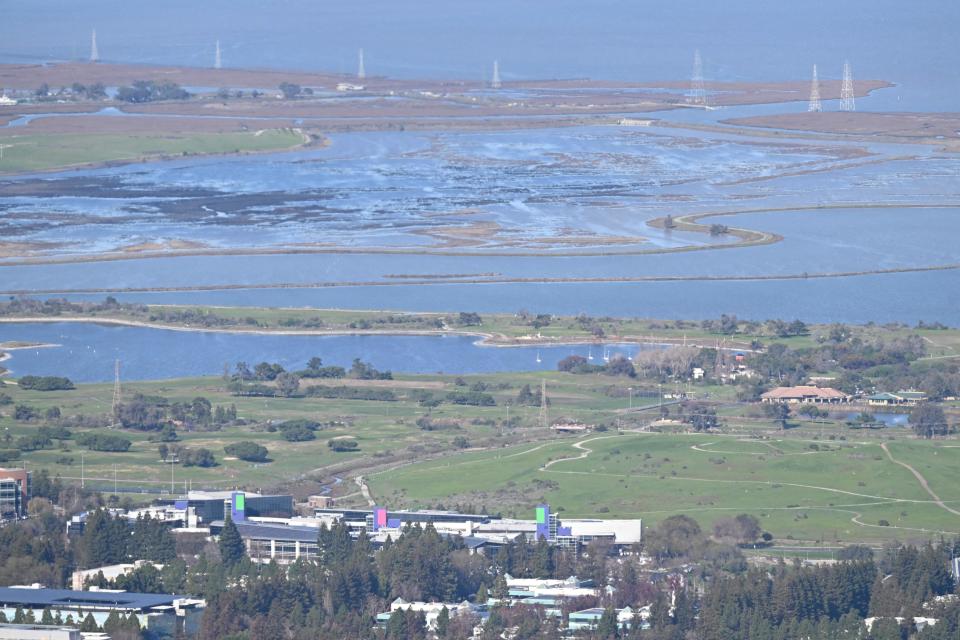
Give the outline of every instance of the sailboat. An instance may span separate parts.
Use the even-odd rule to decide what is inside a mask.
[[[536,357],[536,361],[537,363],[541,363],[542,362],[540,352],[538,349]]]
[[[588,347],[588,361],[590,361],[594,360],[594,357],[592,353],[592,347]]]
[[[604,362],[609,362],[610,358],[610,356],[609,351],[607,347],[604,348],[603,358]]]

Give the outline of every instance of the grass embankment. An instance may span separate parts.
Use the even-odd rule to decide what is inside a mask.
[[[460,502],[493,505],[510,513],[526,513],[536,501],[545,500],[570,517],[642,517],[652,524],[669,516],[682,513],[693,516],[706,528],[716,520],[743,512],[754,514],[781,543],[789,540],[827,544],[932,537],[960,532],[960,518],[935,503],[909,471],[887,459],[877,441],[849,434],[847,441],[792,438],[746,440],[714,435],[628,433],[623,435],[599,434],[578,439],[580,447],[571,447],[572,441],[541,446],[521,445],[493,453],[485,452],[426,462],[368,477],[374,495],[383,503],[411,505]],[[899,441],[887,445],[900,457],[915,456],[923,461],[918,467],[927,478],[940,476],[940,497],[955,508],[960,501],[960,491],[951,479],[960,461],[960,451],[941,442]]]
[[[528,345],[570,342],[637,342],[718,346],[733,349],[748,349],[753,341],[783,343],[794,349],[815,346],[829,331],[829,325],[810,325],[808,335],[775,337],[761,323],[754,329],[743,323],[737,335],[727,336],[708,330],[699,322],[628,318],[599,317],[584,319],[571,316],[550,316],[548,326],[533,327],[534,316],[522,317],[516,314],[482,314],[480,325],[460,325],[457,313],[411,312],[301,308],[230,307],[174,305],[148,305],[143,312],[121,307],[76,313],[65,311],[57,315],[13,314],[0,317],[0,322],[20,322],[82,320],[200,331],[255,332],[308,335],[366,333],[393,334],[469,334],[483,336],[488,345]],[[917,329],[896,325],[848,325],[852,334],[864,340],[904,338],[909,335],[919,335],[927,342],[928,358],[960,357],[960,329]],[[603,337],[597,337],[593,332],[596,327],[603,331]]]
[[[289,149],[307,142],[303,133],[294,129],[267,129],[260,131],[225,133],[142,134],[121,135],[111,134],[42,134],[7,136],[0,140],[4,147],[3,158],[0,162],[0,173],[14,173],[34,171],[46,171],[106,163],[137,161],[195,155],[247,153]]]

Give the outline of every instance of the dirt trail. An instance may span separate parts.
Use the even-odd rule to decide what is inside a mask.
[[[370,507],[377,506],[372,496],[368,486],[364,480],[362,476],[356,476],[355,481],[368,504]]]
[[[936,504],[945,510],[956,515],[960,515],[960,512],[946,505],[942,499],[930,488],[927,481],[922,474],[917,471],[914,467],[893,457],[888,448],[886,443],[881,443],[881,447],[889,459],[893,462],[905,468],[913,474],[923,488],[934,500]]]
[[[587,458],[594,450],[584,446],[586,443],[598,440],[604,439],[621,437],[619,433],[618,435],[600,436],[590,438],[571,444],[572,447],[582,451],[581,455],[552,460],[543,465],[540,469],[540,471],[544,471],[548,469],[553,465],[559,463]]]

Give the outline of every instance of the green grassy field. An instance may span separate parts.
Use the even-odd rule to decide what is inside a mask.
[[[744,512],[753,514],[781,542],[792,540],[824,543],[877,542],[890,538],[911,539],[960,532],[960,517],[936,505],[909,471],[887,460],[877,440],[810,440],[797,438],[749,439],[719,435],[628,433],[595,435],[546,444],[519,446],[416,464],[367,477],[374,494],[382,503],[421,507],[439,502],[476,504],[518,515],[528,512],[531,505],[544,500],[571,517],[642,517],[652,524],[668,516],[681,513],[691,515],[708,529],[715,520]],[[896,457],[916,466],[948,505],[960,509],[960,450],[940,442],[899,440],[887,444]]]
[[[337,491],[347,505],[365,504],[350,478],[363,474],[378,502],[394,508],[465,505],[522,516],[537,502],[547,501],[567,516],[642,517],[652,524],[672,514],[688,513],[709,529],[717,518],[752,512],[778,540],[829,545],[856,542],[878,543],[890,538],[917,539],[960,531],[960,517],[937,505],[910,471],[888,459],[880,445],[885,442],[896,459],[913,466],[947,505],[960,511],[960,440],[918,441],[906,430],[852,431],[845,426],[841,411],[833,419],[814,422],[795,419],[794,428],[782,432],[753,405],[731,403],[734,387],[695,387],[695,395],[719,402],[723,434],[689,434],[679,425],[662,434],[645,431],[656,415],[656,399],[634,397],[633,411],[628,411],[627,385],[637,387],[637,381],[606,376],[542,372],[471,376],[398,376],[394,382],[324,381],[329,384],[390,386],[400,399],[396,402],[291,398],[252,398],[231,396],[220,378],[201,378],[124,384],[125,398],[141,392],[181,403],[203,395],[215,405],[235,404],[245,423],[207,432],[178,429],[182,446],[210,448],[220,464],[212,469],[173,467],[175,487],[273,489],[308,492],[337,475],[348,479]],[[134,443],[127,453],[86,452],[71,439],[46,450],[28,452],[10,465],[45,468],[73,483],[81,478],[81,457],[87,485],[110,492],[115,474],[120,487],[169,488],[171,467],[161,461],[150,433],[119,430]],[[64,415],[103,415],[110,411],[112,384],[80,385],[72,391],[39,392],[7,384],[3,390],[14,402],[0,408],[0,436],[14,439],[34,432],[44,423],[13,420],[13,407],[22,403],[42,411],[56,405]],[[538,426],[538,407],[513,404],[520,388],[527,383],[535,390],[546,379],[551,419],[567,418],[607,429],[585,436],[558,435]],[[498,404],[489,408],[444,404],[429,411],[410,396],[414,390],[428,390],[439,396],[483,381]],[[266,428],[269,423],[296,418],[345,423],[318,431],[315,441],[292,443]],[[268,447],[272,462],[261,464],[225,459],[224,445],[250,439]],[[335,453],[326,445],[329,439],[348,435],[359,441],[360,453]],[[427,413],[444,428],[424,431],[415,422]],[[470,442],[466,451],[454,445],[459,436]]]
[[[557,373],[463,377],[468,385],[485,380],[498,406],[476,407],[444,403],[428,412],[434,420],[451,424],[439,430],[423,431],[415,422],[429,411],[408,396],[415,388],[430,391],[440,398],[450,391],[461,389],[455,376],[398,376],[394,382],[328,381],[324,384],[356,386],[376,385],[392,388],[401,399],[394,402],[305,398],[259,398],[230,396],[221,378],[200,378],[124,384],[123,391],[127,399],[138,393],[163,396],[171,402],[185,402],[202,395],[214,405],[236,405],[238,415],[250,424],[213,431],[179,431],[184,446],[209,448],[221,464],[211,469],[175,467],[175,482],[192,481],[197,487],[269,487],[295,480],[317,469],[321,478],[330,478],[330,468],[338,468],[349,462],[368,464],[393,457],[403,460],[453,450],[452,440],[462,435],[473,446],[497,446],[519,440],[552,437],[549,431],[537,428],[538,407],[508,405],[525,383],[538,388],[541,378],[549,379],[548,394],[551,400],[551,414],[597,423],[614,420],[614,411],[626,408],[626,398],[607,396],[611,387],[625,390],[626,380],[597,376],[580,377]],[[96,478],[94,486],[112,489],[115,464],[119,486],[169,486],[170,466],[162,463],[150,433],[120,429],[121,434],[134,442],[128,453],[86,452],[68,439],[64,447],[24,453],[23,458],[33,469],[42,467],[71,480],[81,477],[81,451],[85,477]],[[12,416],[15,404],[24,404],[41,411],[58,406],[64,416],[109,414],[113,389],[109,384],[78,385],[76,390],[48,392],[24,390],[11,383],[2,389],[14,402],[0,409],[0,438],[9,433],[11,439],[34,433],[44,421],[15,421]],[[265,431],[266,422],[305,418],[321,422],[342,420],[348,424],[320,430],[315,441],[285,442],[278,433]],[[253,440],[269,448],[272,463],[260,464],[224,459],[223,446],[240,440]],[[326,441],[347,434],[360,443],[360,454],[331,452]],[[520,421],[512,428],[500,424],[508,417]]]
[[[282,150],[303,143],[301,133],[287,129],[272,129],[259,132],[129,135],[107,134],[43,134],[5,137],[0,142],[4,146],[0,172],[18,172],[48,170],[86,164],[146,159],[167,156]]]

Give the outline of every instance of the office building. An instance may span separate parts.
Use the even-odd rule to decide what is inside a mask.
[[[27,505],[31,496],[31,473],[23,469],[0,469],[0,520],[10,520],[24,518],[27,514]]]

